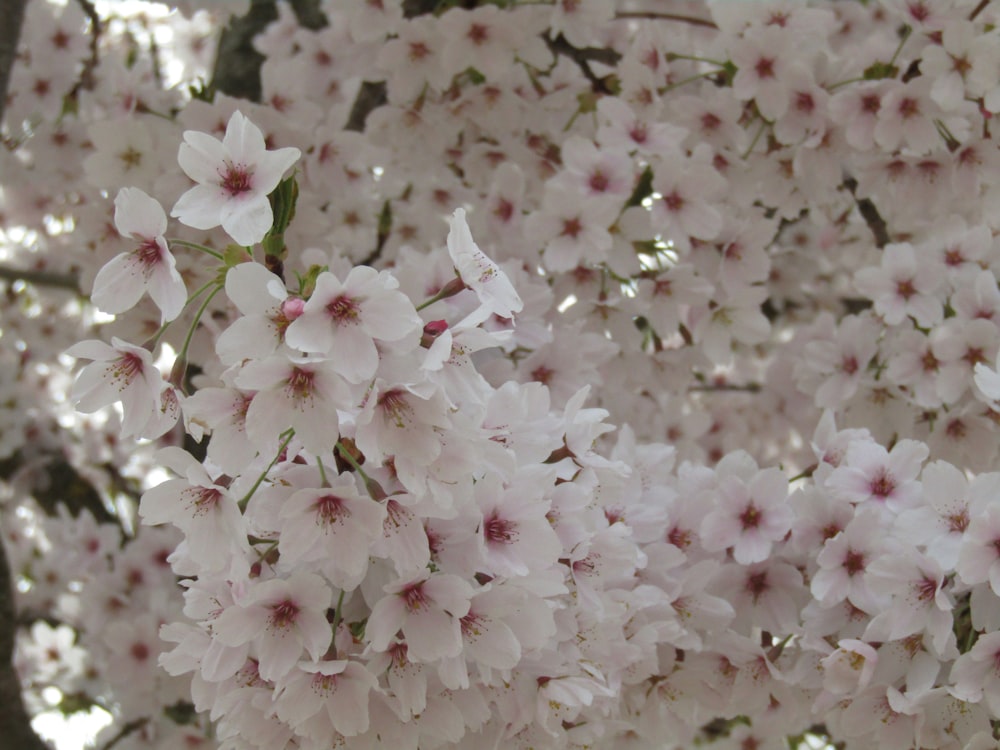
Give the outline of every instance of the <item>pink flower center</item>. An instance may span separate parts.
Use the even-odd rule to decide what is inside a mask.
[[[135,249],[134,254],[145,268],[147,273],[162,262],[161,250],[155,238],[147,238],[140,246]]]
[[[883,468],[872,478],[869,485],[871,494],[877,498],[884,499],[893,493],[896,487],[895,481],[889,473]]]
[[[603,192],[607,190],[610,184],[607,176],[599,170],[596,170],[591,176],[589,182],[590,188],[595,192]]]
[[[515,541],[518,536],[516,524],[508,520],[500,518],[499,518],[495,511],[484,523],[484,535],[488,541],[497,544],[509,544]]]
[[[929,601],[933,599],[937,591],[938,587],[937,582],[926,576],[913,584],[914,591],[920,601]]]
[[[422,582],[405,587],[400,593],[408,610],[413,613],[429,609],[429,605],[427,599],[422,590],[423,582]]]
[[[150,657],[150,650],[147,644],[140,642],[135,642],[130,649],[130,653],[133,659],[138,662],[144,662]]]
[[[750,502],[743,512],[741,513],[739,517],[743,530],[746,530],[759,527],[762,516],[760,510],[756,508],[753,502]]]
[[[346,295],[340,295],[330,302],[326,307],[327,312],[332,320],[338,324],[355,324],[359,323],[360,307],[357,300]]]
[[[253,171],[244,165],[238,165],[227,163],[226,173],[222,176],[221,187],[233,197],[236,197],[253,189],[252,179]]]
[[[287,388],[293,395],[296,399],[303,399],[311,397],[314,387],[315,372],[296,367],[292,370],[287,382]]]
[[[685,204],[684,198],[675,190],[668,195],[663,197],[663,201],[669,211],[676,212],[682,209]]]
[[[293,602],[289,600],[284,600],[271,606],[272,611],[270,622],[271,627],[279,629],[286,629],[293,625],[300,610],[298,606]]]
[[[120,380],[124,381],[126,385],[130,384],[138,377],[142,377],[144,373],[144,364],[141,358],[137,355],[130,352],[125,352],[118,359],[113,361],[109,368],[109,373],[114,380]]]
[[[213,488],[198,487],[193,489],[195,496],[192,503],[197,515],[204,515],[215,508],[222,497],[222,493],[218,490]]]
[[[843,562],[842,566],[850,578],[857,574],[864,571],[866,559],[862,553],[849,548]]]
[[[745,590],[750,593],[755,603],[770,587],[767,578],[767,571],[759,571],[748,576],[745,583]]]
[[[344,499],[334,495],[330,494],[318,498],[314,506],[317,514],[318,520],[327,525],[334,523],[339,523],[351,516],[351,512],[346,506]]]
[[[774,77],[774,64],[775,60],[771,58],[760,57],[755,65],[755,70],[759,78],[763,79]]]

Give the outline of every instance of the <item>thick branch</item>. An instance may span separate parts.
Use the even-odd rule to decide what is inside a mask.
[[[12,664],[17,624],[13,578],[3,543],[0,541],[0,734],[6,747],[22,750],[49,750],[48,746],[36,735],[32,728],[22,700],[21,685]]]
[[[368,114],[375,109],[387,103],[386,86],[383,81],[374,82],[364,81],[361,86],[352,107],[345,129],[350,131],[363,132]]]
[[[251,9],[244,17],[233,19],[222,33],[219,42],[211,84],[212,89],[234,97],[259,102],[262,95],[260,70],[265,57],[253,48],[252,42],[254,37],[278,17],[274,0],[252,0]]]
[[[0,0],[0,17],[3,21],[0,25],[0,123],[2,123],[7,97],[10,76],[14,63],[26,4],[28,0]]]
[[[82,295],[79,288],[78,281],[75,276],[68,274],[63,274],[46,271],[37,271],[0,266],[0,280],[11,281],[23,281],[37,286],[70,290]]]

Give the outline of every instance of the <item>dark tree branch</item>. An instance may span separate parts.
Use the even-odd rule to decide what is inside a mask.
[[[27,0],[0,0],[0,17],[3,21],[0,25],[0,123],[2,123],[7,97],[10,76],[14,63]]]
[[[11,268],[0,265],[0,280],[9,281],[23,281],[37,286],[70,290],[78,294],[82,294],[79,288],[78,281],[74,275],[57,273],[53,272]]]
[[[717,25],[711,20],[697,17],[679,14],[658,12],[654,11],[623,11],[615,14],[615,19],[635,19],[666,20],[675,21],[714,29],[718,29]]]
[[[386,87],[384,81],[373,82],[365,81],[359,90],[352,107],[345,130],[360,132],[364,131],[366,119],[369,113],[387,102]]]
[[[329,21],[320,8],[319,0],[289,0],[293,10],[300,25],[306,29],[317,30],[324,28],[329,25]]]
[[[265,58],[252,47],[253,37],[278,18],[274,0],[252,0],[251,9],[245,16],[233,19],[220,36],[210,88],[230,96],[259,102],[263,94],[259,72]]]
[[[869,198],[860,198],[856,197],[857,180],[852,177],[847,177],[842,184],[849,190],[857,205],[859,211],[874,236],[876,246],[881,249],[891,241],[885,220],[881,216],[875,204]]]
[[[48,746],[34,732],[22,700],[21,684],[12,663],[17,627],[17,621],[13,578],[3,543],[0,540],[0,735],[3,739],[4,747],[20,750],[49,750]]]
[[[553,39],[547,36],[542,37],[553,54],[565,56],[572,60],[580,69],[583,74],[590,83],[593,92],[609,95],[614,93],[606,80],[597,76],[590,66],[590,62],[597,62],[610,66],[615,66],[622,56],[612,49],[604,48],[578,48],[574,46],[561,34]]]
[[[982,0],[973,10],[968,17],[968,21],[974,21],[979,14],[986,8],[990,1],[991,0]]]

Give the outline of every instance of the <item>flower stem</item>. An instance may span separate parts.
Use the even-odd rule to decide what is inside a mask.
[[[209,255],[218,260],[223,261],[224,257],[222,254],[203,245],[179,239],[167,239],[168,244],[174,244],[194,249]]]
[[[186,356],[194,333],[197,328],[201,318],[214,296],[223,289],[223,285],[212,282],[216,284],[215,289],[208,295],[199,308],[190,326],[176,361],[183,363],[183,369],[186,370]],[[178,384],[183,382],[183,373],[179,373],[179,377]],[[199,290],[199,293],[204,290]]]
[[[274,457],[266,468],[258,477],[254,484],[248,492],[238,503],[240,509],[245,510],[247,504],[253,495],[265,479],[270,471],[277,462],[288,445],[295,433],[294,429],[290,428],[284,434],[286,435],[279,447]]]
[[[155,349],[159,340],[165,332],[174,321],[168,321],[163,323],[154,335],[142,345],[151,352]],[[185,308],[191,304],[196,299],[209,288],[218,283],[214,280],[206,283],[192,294],[188,298],[185,304]]]

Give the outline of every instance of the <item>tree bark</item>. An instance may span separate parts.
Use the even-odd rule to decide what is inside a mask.
[[[31,726],[29,717],[22,701],[20,682],[12,662],[17,626],[15,595],[12,576],[4,545],[0,541],[0,735],[3,739],[4,746],[21,750],[48,750],[48,746],[36,735]],[[0,0],[0,18],[4,19],[0,26],[0,123],[3,119],[12,67],[14,63],[27,0]]]
[[[13,67],[27,0],[0,0],[0,17],[3,21],[0,25],[0,123],[2,123],[6,102],[11,71]]]

